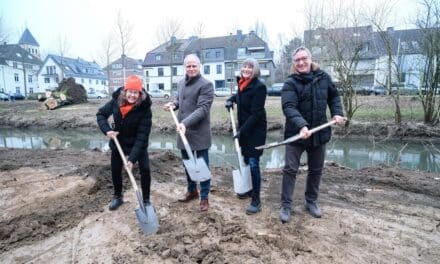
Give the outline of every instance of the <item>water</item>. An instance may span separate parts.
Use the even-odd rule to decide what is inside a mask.
[[[387,141],[374,144],[367,140],[344,139],[340,140],[336,139],[327,144],[327,160],[332,160],[344,166],[358,169],[359,168],[383,164],[394,167],[399,159],[399,166],[405,168],[440,173],[440,143],[435,144],[395,141]],[[88,149],[100,149],[104,151],[109,151],[108,140],[101,132],[87,132],[63,130],[54,130],[46,131],[28,129],[24,130],[12,129],[0,129],[0,147],[13,148],[40,149],[70,148],[83,150]],[[236,166],[236,156],[232,139],[228,136],[214,136],[212,146],[210,150],[210,161],[213,166]],[[150,137],[149,150],[170,150],[177,154],[181,152],[176,147],[176,135],[153,134]],[[284,147],[266,150],[260,161],[263,168],[281,168],[284,163]],[[269,133],[267,142],[279,141],[282,137],[280,133]]]

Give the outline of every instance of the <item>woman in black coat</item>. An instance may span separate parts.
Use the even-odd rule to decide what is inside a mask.
[[[152,123],[151,100],[147,94],[142,88],[142,81],[139,77],[132,75],[127,78],[125,85],[114,92],[111,100],[98,110],[97,116],[97,120],[100,130],[110,139],[111,157],[111,162],[112,178],[114,189],[114,195],[109,207],[110,210],[115,210],[123,203],[122,188],[122,172],[123,162],[115,144],[112,139],[116,136],[119,141],[125,155],[128,155],[127,169],[131,170],[135,162],[139,161],[139,169],[141,177],[141,186],[144,203],[149,205],[151,179],[150,174],[148,151],[148,141]],[[108,118],[113,114],[114,125],[113,129],[109,124]]]
[[[238,138],[245,161],[250,167],[253,188],[250,193],[252,198],[251,204],[246,209],[246,214],[255,214],[261,210],[260,192],[261,186],[261,177],[259,165],[259,159],[264,150],[256,150],[255,147],[265,144],[266,136],[267,122],[266,118],[265,103],[267,91],[266,86],[258,78],[260,75],[260,70],[258,62],[254,59],[250,58],[245,60],[241,68],[241,74],[238,78],[238,85],[239,89],[236,95],[231,96],[226,102],[225,105],[228,110],[233,107],[233,103],[237,103],[238,126],[239,128],[234,138]]]

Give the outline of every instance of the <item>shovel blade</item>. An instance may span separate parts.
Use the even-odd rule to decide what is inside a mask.
[[[196,158],[194,162],[194,160],[187,159],[183,159],[183,162],[186,169],[192,181],[199,182],[203,182],[208,180],[211,179],[211,173],[203,158]]]
[[[158,231],[159,227],[159,223],[158,220],[157,215],[153,206],[152,205],[148,205],[144,207],[146,211],[144,211],[140,208],[135,209],[136,216],[143,232],[147,235],[154,234]]]
[[[246,193],[252,189],[252,183],[251,178],[250,167],[249,166],[248,166],[241,167],[241,170],[233,170],[233,179],[234,189],[235,193],[240,194]]]

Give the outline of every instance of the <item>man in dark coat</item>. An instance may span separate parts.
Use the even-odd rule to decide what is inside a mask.
[[[312,57],[310,51],[304,47],[300,47],[293,52],[293,58],[292,73],[284,84],[282,91],[282,108],[286,119],[285,126],[285,139],[301,132],[303,139],[297,141],[286,145],[285,164],[283,171],[280,217],[281,222],[289,222],[292,206],[292,197],[296,179],[296,175],[299,167],[301,154],[305,151],[307,152],[308,173],[306,182],[305,201],[305,209],[314,217],[321,218],[321,212],[316,202],[318,195],[325,155],[325,144],[331,139],[331,128],[328,127],[311,135],[309,130],[327,122],[326,110],[328,105],[333,119],[338,125],[344,121],[342,108],[339,94],[329,75],[323,71],[319,69],[318,65],[312,63]]]
[[[165,104],[164,109],[170,111],[179,110],[177,118],[179,122],[177,129],[183,132],[187,138],[192,151],[196,151],[197,157],[202,157],[209,167],[209,162],[208,151],[211,145],[211,136],[210,111],[214,98],[214,93],[213,84],[209,81],[201,76],[200,71],[201,64],[199,58],[194,54],[188,54],[184,60],[184,65],[186,73],[185,78],[178,83],[178,92],[176,101]],[[197,183],[192,181],[186,169],[185,169],[187,180],[187,191],[183,197],[178,200],[181,202],[188,202],[198,198]],[[200,211],[207,211],[209,207],[208,197],[210,190],[210,180],[200,182]],[[181,149],[182,159],[188,159],[188,155],[181,139],[178,135],[177,140],[177,147]]]
[[[151,180],[150,173],[148,150],[148,143],[152,122],[151,101],[149,97],[142,88],[142,81],[139,77],[132,75],[127,78],[124,87],[121,87],[114,92],[111,100],[98,110],[97,117],[97,121],[100,129],[110,140],[109,145],[111,149],[111,161],[112,179],[114,187],[114,195],[111,203],[108,209],[115,210],[123,203],[122,188],[122,175],[121,177],[123,163],[122,159],[112,138],[117,137],[124,152],[128,157],[128,162],[127,169],[131,170],[134,163],[139,161],[139,169],[141,176],[141,186],[144,203],[149,205]],[[112,114],[114,122],[113,129],[109,124],[108,119]]]

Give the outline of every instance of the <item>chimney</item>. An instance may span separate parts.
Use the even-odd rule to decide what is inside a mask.
[[[241,41],[243,37],[242,32],[242,30],[237,30],[236,37],[237,41]]]

